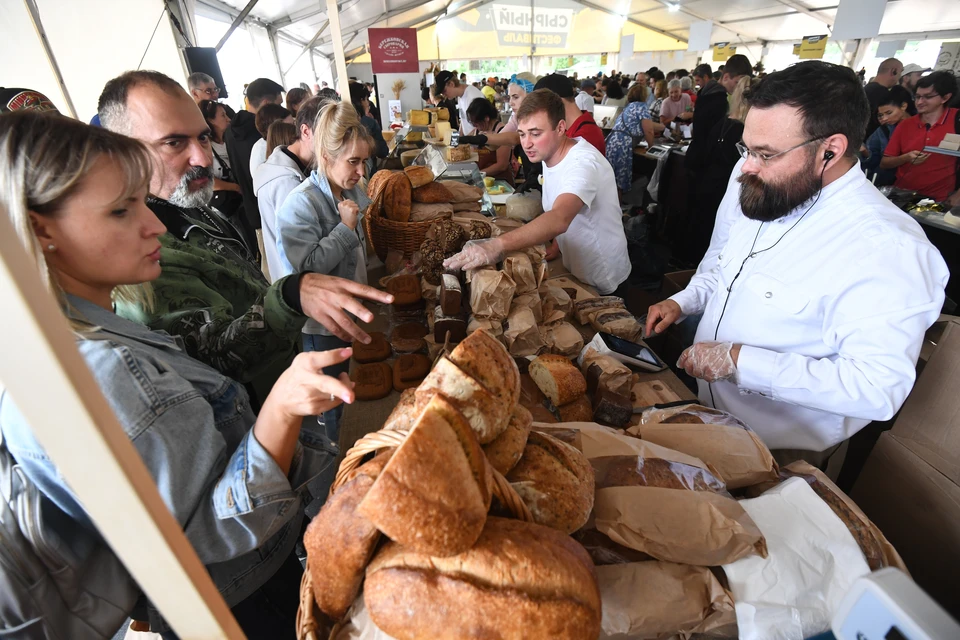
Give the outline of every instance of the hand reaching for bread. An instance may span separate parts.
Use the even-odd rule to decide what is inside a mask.
[[[370,341],[370,336],[354,323],[347,313],[352,314],[364,322],[372,322],[373,314],[362,305],[358,298],[390,305],[394,299],[392,295],[384,291],[342,278],[322,274],[308,273],[302,276],[300,282],[300,299],[303,313],[321,324],[339,338],[347,341],[358,340],[367,345]]]
[[[254,436],[263,448],[268,452],[285,474],[289,473],[291,463],[299,435],[301,422],[304,417],[320,415],[344,402],[352,403],[355,397],[352,383],[347,374],[341,374],[339,379],[321,374],[324,368],[346,361],[352,356],[352,348],[318,352],[303,352],[296,356],[290,366],[277,380],[263,404],[254,427]]]
[[[443,268],[450,270],[466,270],[478,268],[487,265],[495,264],[502,261],[505,254],[502,241],[498,238],[485,239],[468,241],[460,252],[443,261]]]

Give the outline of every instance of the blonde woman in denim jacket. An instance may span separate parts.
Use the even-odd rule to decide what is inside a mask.
[[[351,102],[328,102],[319,110],[314,131],[314,155],[317,167],[306,180],[287,196],[277,213],[277,233],[278,251],[293,273],[309,272],[336,276],[367,285],[365,239],[362,223],[362,213],[370,203],[361,181],[366,163],[375,145]],[[335,336],[321,324],[309,319],[303,329],[303,347],[305,352],[332,350],[347,347],[348,343]],[[339,442],[339,419],[341,411],[339,407],[322,415],[326,434],[334,443]],[[329,376],[339,376],[348,370],[347,362],[323,370]]]
[[[150,157],[141,142],[56,115],[22,112],[0,116],[0,201],[76,333],[76,343],[107,400],[150,471],[168,508],[178,521],[249,637],[281,637],[294,633],[300,565],[293,551],[301,530],[307,483],[332,463],[330,454],[299,435],[302,418],[353,400],[352,384],[317,373],[320,369],[350,358],[350,351],[300,354],[279,378],[257,417],[252,411],[244,387],[186,354],[176,338],[119,317],[113,311],[114,298],[136,296],[149,298],[149,287],[130,287],[156,279],[161,272],[159,235],[166,230],[145,203],[150,175]],[[44,494],[43,517],[68,541],[100,539],[83,507],[36,439],[9,393],[0,391],[0,428],[9,451]],[[90,550],[75,542],[79,557]]]

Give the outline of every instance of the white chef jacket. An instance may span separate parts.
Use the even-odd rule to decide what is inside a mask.
[[[918,223],[887,200],[866,179],[857,165],[824,189],[818,201],[801,220],[807,204],[775,222],[762,223],[743,217],[738,198],[725,197],[717,219],[734,218],[728,238],[713,267],[695,275],[686,289],[672,297],[686,316],[702,312],[696,342],[718,340],[742,345],[735,379],[711,384],[698,380],[700,401],[710,404],[712,390],[716,407],[736,415],[754,429],[769,447],[822,451],[846,439],[873,420],[887,420],[895,414],[911,391],[924,332],[938,318],[949,273],[940,253],[928,241]],[[756,237],[755,257],[746,260]],[[729,287],[729,300],[718,328]],[[735,206],[739,215],[723,208]]]

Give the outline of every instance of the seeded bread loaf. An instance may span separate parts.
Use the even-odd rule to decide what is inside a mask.
[[[586,381],[583,375],[575,365],[570,360],[563,356],[549,354],[540,356],[531,362],[529,369],[530,375],[544,394],[558,407],[570,403],[586,393],[587,389]]]
[[[435,178],[432,170],[428,166],[412,165],[404,168],[404,172],[410,181],[412,188],[416,189],[433,182]]]

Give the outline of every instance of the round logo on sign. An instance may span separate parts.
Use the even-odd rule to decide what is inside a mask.
[[[396,37],[390,37],[380,41],[379,48],[383,54],[390,57],[397,57],[405,55],[410,45],[403,39]]]

